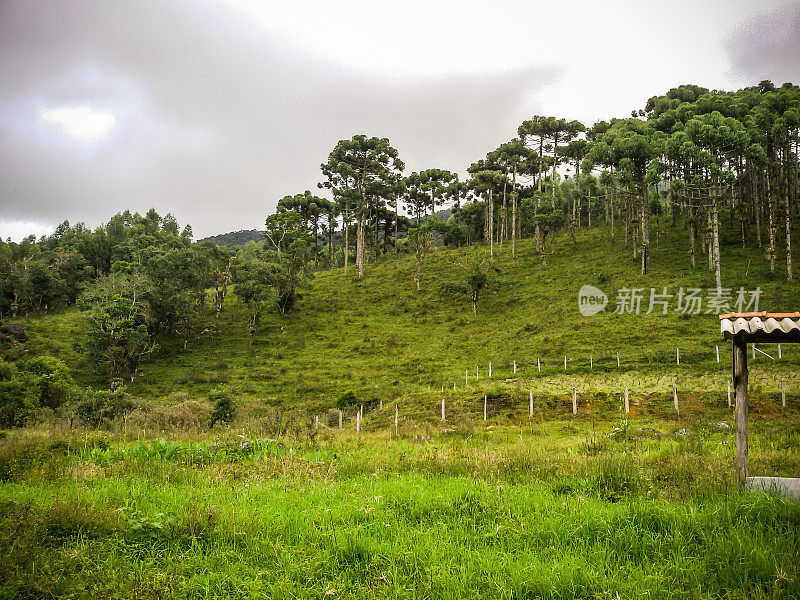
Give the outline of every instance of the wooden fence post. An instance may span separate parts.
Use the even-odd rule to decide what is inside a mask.
[[[732,404],[731,399],[731,383],[729,379],[727,382],[727,396],[728,408],[731,408]]]
[[[747,428],[748,406],[748,379],[746,343],[734,341],[733,346],[733,384],[735,392],[736,408],[736,434],[737,438],[736,455],[736,469],[737,481],[740,487],[745,484],[748,470],[748,435]]]
[[[379,410],[383,411],[383,403],[382,398],[379,403]]]
[[[398,410],[398,406],[399,405],[395,404],[395,418],[394,422],[395,426],[395,431],[396,437],[398,434],[398,423],[399,419]]]
[[[752,359],[755,359],[756,355],[756,346],[753,342],[752,347]]]
[[[541,370],[541,367],[540,358],[537,358],[537,365],[538,371],[540,374]]]
[[[616,355],[618,365],[618,369],[620,366],[620,362],[619,353],[617,350]]]
[[[568,369],[567,368],[567,357],[565,354],[564,359],[564,370]]]
[[[673,386],[673,392],[674,408],[676,412],[679,412],[679,408],[676,383],[674,381]]]
[[[491,380],[492,377],[492,364],[493,363],[489,362],[488,371],[488,375]]]
[[[319,419],[318,415],[315,415],[315,429],[316,431],[319,427]]]
[[[442,398],[441,403],[441,420],[444,422],[446,420],[445,415],[445,400],[446,399]]]
[[[479,366],[476,365],[476,382],[479,378]]]
[[[680,365],[680,353],[679,348],[676,348],[676,364],[679,365]]]
[[[716,361],[719,365],[720,362],[719,347],[720,346],[716,345]]]
[[[529,416],[533,418],[533,412],[534,408],[533,403],[533,393],[531,389],[529,396]]]
[[[576,389],[577,388],[573,387],[572,402],[572,409],[573,415],[577,415],[577,400]]]
[[[782,377],[781,382],[781,395],[782,405],[785,409],[786,405],[786,401],[784,384],[784,380]]]
[[[339,428],[341,431],[342,427],[342,423],[343,419],[342,411],[343,410],[339,409],[338,413],[338,422]]]
[[[513,373],[516,374],[517,372],[517,362],[515,361],[513,361]]]
[[[781,359],[782,357],[782,353],[781,344],[778,344],[778,358]]]
[[[590,370],[593,370],[593,357],[590,353]]]
[[[487,395],[484,396],[483,416],[483,420],[486,421],[487,419]]]
[[[361,413],[360,409],[357,413],[356,418],[356,425],[357,433],[360,433],[361,419]]]
[[[627,415],[629,412],[629,390],[627,385],[625,385],[624,390],[624,410]]]

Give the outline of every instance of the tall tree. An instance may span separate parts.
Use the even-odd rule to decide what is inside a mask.
[[[339,141],[329,156],[328,162],[321,165],[321,170],[326,179],[321,185],[330,189],[336,198],[346,198],[354,203],[353,212],[357,222],[357,241],[356,260],[359,278],[363,277],[365,257],[365,234],[366,220],[371,206],[376,205],[398,189],[404,164],[399,158],[397,151],[389,143],[389,139],[355,135],[352,139]]]

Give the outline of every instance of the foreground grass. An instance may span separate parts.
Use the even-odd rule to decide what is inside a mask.
[[[661,420],[621,421],[595,424],[558,420],[521,428],[465,429],[394,436],[322,430],[314,441],[243,441],[234,431],[198,434],[184,441],[131,440],[90,432],[67,439],[42,431],[17,432],[0,443],[0,597],[177,598],[374,598],[792,598],[800,593],[800,504],[761,494],[740,494],[733,486],[731,433],[695,425],[687,437],[671,436],[672,424]],[[798,422],[760,421],[753,429],[754,460],[783,461],[796,470],[800,436]]]

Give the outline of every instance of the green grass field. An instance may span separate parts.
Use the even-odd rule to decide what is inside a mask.
[[[286,436],[282,442],[243,441],[235,429],[212,432],[184,432],[184,441],[135,441],[117,433],[16,432],[2,441],[0,463],[0,597],[17,598],[486,598],[791,598],[800,595],[800,503],[758,493],[738,493],[732,480],[733,434],[696,421],[686,438],[673,435],[674,425],[650,418],[631,421],[544,420],[525,427],[465,425],[438,434],[433,427],[394,435],[322,428],[313,441]],[[797,414],[754,422],[751,451],[754,469],[796,473],[800,462],[800,420]]]

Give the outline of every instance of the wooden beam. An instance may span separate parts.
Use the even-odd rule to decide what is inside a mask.
[[[747,347],[746,342],[734,341],[733,348],[733,381],[735,392],[736,436],[736,474],[737,482],[740,487],[745,484],[748,470],[748,437],[747,430],[748,408],[748,388]]]

